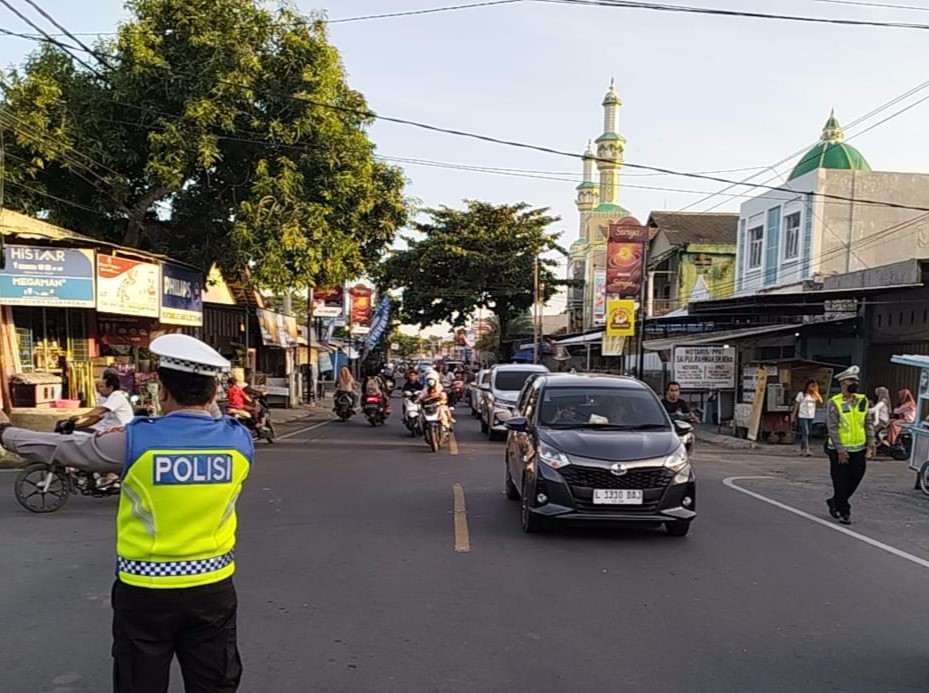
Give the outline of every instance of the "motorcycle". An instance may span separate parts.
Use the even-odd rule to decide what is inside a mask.
[[[448,407],[453,408],[464,398],[465,392],[465,382],[461,379],[455,379],[448,391]]]
[[[912,434],[908,428],[903,428],[898,434],[896,442],[892,445],[887,441],[888,429],[883,429],[877,433],[876,438],[877,443],[875,453],[877,455],[889,455],[892,459],[900,461],[909,459],[912,446]]]
[[[441,447],[448,435],[448,431],[441,421],[438,404],[426,402],[421,404],[423,433],[427,443],[433,452],[437,452]]]
[[[363,411],[366,418],[372,427],[379,425],[383,425],[386,421],[386,412],[383,397],[378,394],[365,394],[363,401]]]
[[[97,498],[120,495],[120,484],[104,483],[102,474],[44,462],[28,463],[14,480],[14,494],[18,502],[27,510],[34,513],[50,513],[62,509],[72,495],[80,494]],[[82,420],[83,416],[73,419],[61,420],[56,423],[54,431],[61,434],[86,433],[93,432]]]
[[[334,411],[337,416],[343,423],[356,413],[353,404],[353,398],[350,392],[340,391],[336,393],[334,405]]]
[[[417,393],[409,393],[404,395],[402,412],[403,422],[406,427],[410,432],[411,436],[416,437],[422,434],[422,425],[420,413],[420,406]]]
[[[228,410],[229,415],[233,416],[241,422],[249,431],[254,442],[264,439],[270,444],[275,444],[276,435],[271,416],[271,411],[267,401],[267,397],[264,391],[248,387],[245,392],[253,401],[255,408],[254,414],[232,408]],[[263,427],[257,423],[261,420],[265,421]]]

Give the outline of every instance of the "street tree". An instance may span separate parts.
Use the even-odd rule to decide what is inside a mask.
[[[216,261],[228,272],[247,267],[259,285],[278,290],[337,284],[370,268],[406,220],[403,172],[378,160],[366,131],[373,119],[362,95],[348,86],[343,66],[320,17],[306,17],[285,6],[273,10],[253,0],[128,0],[129,17],[113,39],[97,43],[93,55],[77,56],[59,45],[46,43],[19,69],[4,75],[0,122],[6,146],[7,205],[93,237],[165,253],[205,268]]]
[[[418,236],[405,238],[408,247],[388,256],[379,268],[378,279],[381,286],[403,290],[402,317],[406,323],[427,326],[445,322],[455,326],[464,325],[469,317],[480,308],[485,308],[497,318],[499,344],[508,339],[513,322],[530,309],[534,302],[534,270],[538,259],[541,298],[547,301],[555,292],[552,268],[557,263],[541,255],[556,248],[557,235],[548,231],[548,227],[559,220],[543,208],[533,208],[526,203],[496,205],[467,199],[463,210],[444,207],[426,210],[428,220],[412,225]]]
[[[400,358],[412,358],[416,357],[422,353],[422,341],[419,337],[409,335],[402,333],[399,329],[395,329],[390,335],[387,341],[391,345],[395,344],[399,346],[396,350],[391,347],[392,354]]]

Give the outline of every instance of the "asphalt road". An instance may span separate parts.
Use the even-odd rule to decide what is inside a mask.
[[[619,691],[882,692],[925,691],[929,686],[929,656],[924,612],[929,556],[880,534],[870,545],[866,518],[843,534],[824,521],[819,494],[791,493],[788,481],[746,480],[732,482],[784,505],[777,506],[723,485],[723,479],[763,473],[737,453],[703,448],[697,455],[699,515],[688,538],[669,538],[660,530],[569,530],[529,536],[520,531],[518,507],[503,496],[502,444],[486,442],[462,407],[458,412],[458,454],[429,452],[424,443],[402,434],[397,418],[375,431],[359,419],[299,432],[273,447],[263,446],[239,506],[238,572],[240,643],[246,671],[241,691],[282,693],[379,691],[405,693]],[[0,690],[4,693],[103,693],[109,689],[109,597],[113,560],[114,500],[75,499],[57,515],[33,516],[20,509],[9,490],[0,493]],[[467,511],[455,513],[455,484]],[[11,490],[13,473],[3,472],[0,486]],[[867,515],[867,504],[858,504],[855,517]],[[176,676],[171,691],[182,690]]]

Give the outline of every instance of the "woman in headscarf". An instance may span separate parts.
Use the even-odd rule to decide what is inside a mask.
[[[907,389],[902,389],[898,391],[898,406],[893,409],[893,415],[888,427],[888,442],[891,446],[895,444],[904,423],[909,425],[915,421],[917,405],[912,393]]]
[[[356,384],[350,370],[347,366],[343,366],[340,370],[335,384],[336,394],[344,392],[350,395],[352,408],[354,409],[357,401],[356,396]]]
[[[875,404],[869,411],[874,429],[875,436],[889,425],[892,407],[888,388],[884,387],[876,387],[874,396]]]

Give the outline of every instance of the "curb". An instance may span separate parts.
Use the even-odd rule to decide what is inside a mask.
[[[743,450],[757,450],[761,447],[755,442],[734,437],[698,430],[696,430],[696,440],[725,448]]]

